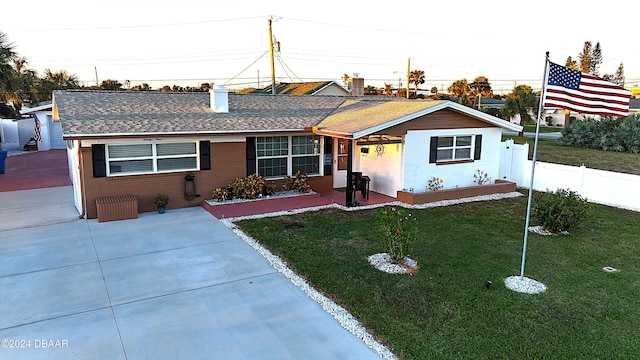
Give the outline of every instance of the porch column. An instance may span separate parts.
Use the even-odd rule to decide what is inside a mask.
[[[350,139],[347,145],[347,171],[346,194],[346,199],[345,203],[347,207],[353,207],[353,193],[354,189],[353,188],[351,178],[352,180],[352,168],[353,162],[352,145],[353,141]]]

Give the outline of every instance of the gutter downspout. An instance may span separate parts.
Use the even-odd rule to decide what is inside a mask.
[[[78,142],[78,149],[77,151],[80,181],[79,182],[81,198],[82,210],[80,216],[79,214],[79,219],[84,219],[86,215],[86,201],[85,196],[84,175],[84,171],[83,160],[81,152],[81,140],[77,140]]]

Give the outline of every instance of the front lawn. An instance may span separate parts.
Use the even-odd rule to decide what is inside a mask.
[[[386,251],[376,232],[375,209],[347,212],[334,208],[288,216],[240,221],[238,226],[285,261],[317,289],[347,309],[380,341],[386,345],[401,359],[492,359],[553,358],[628,359],[640,355],[640,298],[637,293],[640,288],[640,213],[595,204],[588,222],[566,236],[547,237],[533,234],[529,236],[525,275],[542,282],[549,288],[545,293],[532,295],[514,292],[504,287],[503,278],[520,273],[527,195],[515,198],[409,211],[419,220],[419,234],[409,253],[420,264],[420,271],[414,275],[388,274],[375,269],[366,260],[367,256]],[[602,270],[607,265],[621,270],[617,273],[607,273]],[[487,291],[484,287],[485,279],[494,283]]]

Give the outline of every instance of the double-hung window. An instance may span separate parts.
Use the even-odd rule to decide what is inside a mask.
[[[192,142],[154,143],[124,144],[115,144],[106,146],[106,161],[107,175],[112,176],[136,174],[157,173],[180,171],[193,171],[198,170],[198,155],[197,142]]]
[[[316,135],[307,135],[303,136],[282,136],[256,137],[256,149],[258,173],[265,177],[283,177],[289,175],[295,175],[298,171],[311,175],[320,173],[320,137]]]
[[[479,160],[481,155],[482,135],[463,135],[441,136],[431,138],[430,154],[429,158],[431,163],[463,161],[468,160]]]

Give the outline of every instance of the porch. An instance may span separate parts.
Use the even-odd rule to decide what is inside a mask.
[[[322,192],[297,196],[281,198],[263,199],[246,202],[215,205],[211,205],[206,201],[202,203],[202,207],[218,219],[266,214],[277,212],[290,211],[331,205],[336,204],[342,206],[346,206],[346,193],[344,188],[329,190]],[[396,202],[396,198],[384,195],[370,190],[368,199],[363,198],[358,190],[356,196],[356,200],[360,206],[375,205]]]

